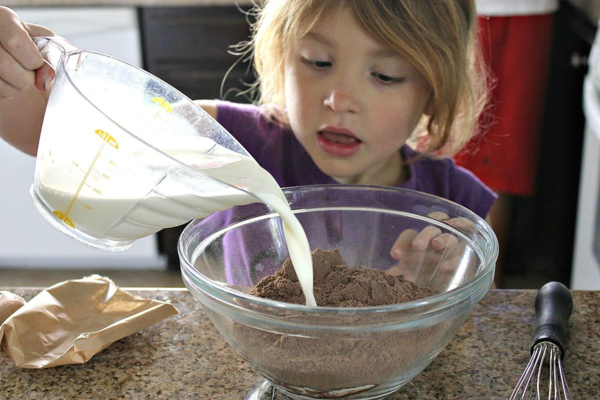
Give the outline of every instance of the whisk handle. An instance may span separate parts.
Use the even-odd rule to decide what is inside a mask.
[[[567,323],[573,309],[573,301],[571,293],[567,287],[559,282],[549,282],[542,287],[538,292],[535,302],[536,317],[535,328],[533,338],[532,351],[537,344],[544,341],[548,341],[558,346],[561,351],[561,358],[564,358],[564,343],[566,339],[567,329]]]

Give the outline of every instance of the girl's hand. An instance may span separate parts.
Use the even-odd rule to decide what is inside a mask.
[[[418,251],[423,251],[430,247],[435,250],[442,250],[450,246],[455,246],[458,240],[452,235],[448,233],[443,233],[438,227],[432,226],[428,226],[418,233],[413,230],[407,230],[402,232],[392,247],[391,254],[394,259],[399,260],[411,252]],[[430,217],[441,221],[445,221],[451,225],[454,225],[447,214],[440,212],[435,212],[428,215]]]
[[[387,272],[393,275],[404,275],[407,279],[419,284],[427,284],[427,280],[434,274],[442,274],[454,271],[463,258],[464,243],[459,244],[457,237],[450,233],[443,233],[439,227],[433,226],[427,226],[420,233],[410,229],[402,232],[392,247],[390,256],[399,261],[397,265],[390,268]],[[472,223],[464,218],[450,218],[447,214],[440,212],[434,212],[427,216],[444,222],[464,232],[474,229]]]
[[[54,70],[47,64],[31,39],[34,36],[54,36],[53,31],[38,25],[25,23],[10,8],[0,7],[0,100],[15,97],[20,93],[34,86],[40,91],[45,92],[55,75]]]

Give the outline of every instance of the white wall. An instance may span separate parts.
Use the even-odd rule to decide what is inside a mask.
[[[598,210],[600,199],[600,94],[589,76],[585,79],[584,100],[584,109],[586,116],[586,127],[582,161],[576,230],[573,266],[570,288],[576,290],[600,290],[600,260],[594,253],[594,244],[599,241],[597,226]]]

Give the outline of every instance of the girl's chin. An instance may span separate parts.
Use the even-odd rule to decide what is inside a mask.
[[[340,184],[363,184],[389,186],[395,186],[403,182],[401,172],[401,168],[396,168],[392,170],[388,169],[382,170],[378,169],[376,173],[366,167],[360,169],[360,164],[355,159],[354,162],[330,163],[322,160],[316,164],[322,172]]]
[[[357,180],[357,174],[350,174],[348,168],[344,168],[339,166],[335,166],[324,164],[318,164],[320,170],[326,175],[330,177],[337,182],[341,184],[354,184]]]

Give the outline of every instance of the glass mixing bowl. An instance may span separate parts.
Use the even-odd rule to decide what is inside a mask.
[[[311,307],[259,298],[249,294],[252,286],[265,276],[274,273],[288,257],[280,217],[262,203],[236,207],[190,223],[181,235],[178,246],[184,282],[193,296],[201,302],[208,316],[229,345],[259,374],[287,396],[296,399],[380,399],[399,389],[427,366],[451,340],[475,306],[484,296],[492,285],[498,246],[494,233],[484,220],[465,208],[441,198],[405,189],[368,186],[324,185],[297,187],[283,189],[292,209],[305,229],[312,249],[339,250],[347,264],[361,268],[375,268],[403,274],[418,284],[432,289],[438,294],[419,300],[384,306],[343,308]],[[399,261],[390,256],[390,250],[400,234],[409,230],[420,232],[425,228],[445,234],[449,246],[442,250],[429,249],[409,252]]]

